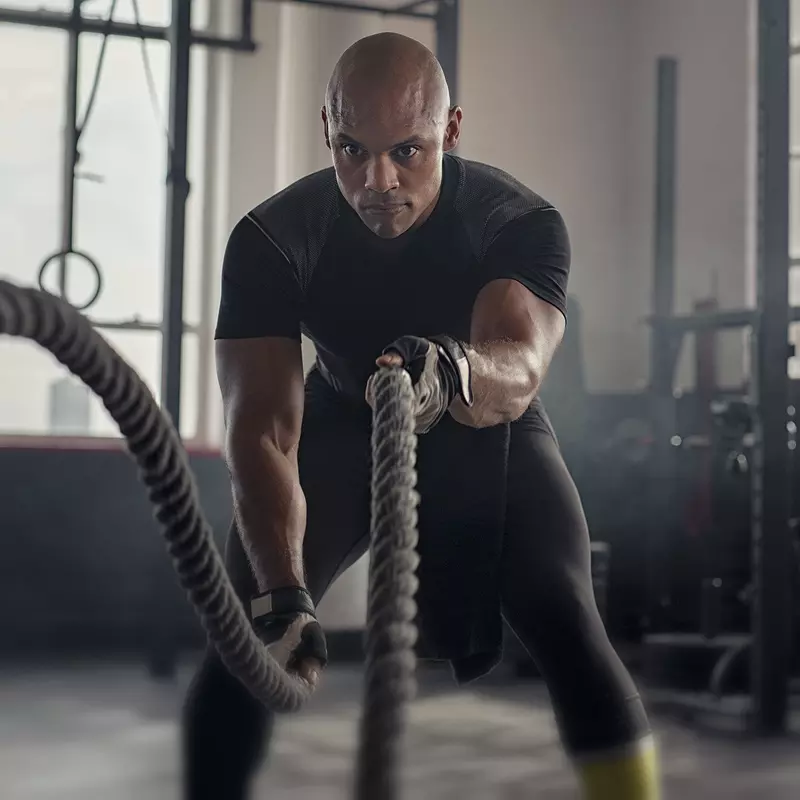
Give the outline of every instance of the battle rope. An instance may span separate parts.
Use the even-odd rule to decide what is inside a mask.
[[[49,294],[0,280],[0,333],[33,340],[47,350],[98,395],[125,438],[156,511],[178,578],[227,668],[265,705],[278,712],[298,711],[313,692],[305,682],[283,670],[258,639],[234,591],[199,504],[196,486],[180,438],[139,376],[74,307]],[[415,691],[414,669],[416,565],[415,437],[413,431],[413,396],[407,372],[383,369],[377,382],[373,434],[373,506],[368,608],[366,682],[356,774],[356,800],[392,800],[398,794],[397,765],[403,722],[403,706]]]
[[[416,438],[414,431],[414,395],[409,375],[405,370],[383,369],[376,378],[372,436],[372,509],[369,586],[367,614],[367,646],[365,689],[357,767],[356,800],[395,800],[399,795],[399,750],[404,724],[404,709],[416,691],[414,647],[417,639],[415,595],[418,583],[415,573],[418,563],[417,547]]]

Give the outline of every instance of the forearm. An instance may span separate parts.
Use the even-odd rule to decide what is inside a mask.
[[[467,345],[466,350],[470,365],[473,402],[468,408],[459,397],[450,406],[450,413],[459,423],[476,428],[487,427],[516,420],[529,406],[539,389],[544,371],[543,360],[537,356],[536,349],[528,345],[508,340],[501,340]]]
[[[302,548],[306,522],[306,505],[299,479],[295,450],[285,455],[270,439],[260,442],[235,442],[228,446],[228,460],[232,478],[235,515],[243,545],[248,555],[261,592],[284,585],[305,585],[302,554]]]

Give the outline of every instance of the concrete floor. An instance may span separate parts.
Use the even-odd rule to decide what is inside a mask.
[[[106,665],[0,671],[0,796],[4,800],[178,800],[176,715],[190,672],[184,668],[175,683],[151,682],[140,665]],[[528,800],[559,800],[578,797],[576,784],[560,750],[544,691],[535,683],[508,685],[499,680],[468,691],[456,691],[440,675],[426,676],[420,696],[412,708],[403,800]],[[269,767],[262,772],[254,800],[344,800],[349,794],[361,684],[357,670],[331,669],[323,687],[306,710],[281,721]],[[668,798],[696,800],[796,800],[800,795],[800,740],[790,739],[764,743],[703,734],[656,716],[655,723],[662,748]]]

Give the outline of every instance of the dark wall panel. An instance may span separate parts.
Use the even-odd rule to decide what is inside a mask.
[[[156,631],[165,632],[179,646],[202,643],[202,631],[176,578],[149,501],[133,461],[122,449],[32,449],[0,447],[0,530],[3,534],[0,561],[0,653],[5,655],[57,651],[115,650],[146,651]],[[190,456],[204,512],[212,526],[218,546],[222,546],[231,515],[229,480],[223,460],[216,454],[194,454]]]

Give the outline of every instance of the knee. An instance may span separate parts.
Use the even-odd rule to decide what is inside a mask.
[[[182,713],[182,734],[183,796],[185,800],[217,800],[222,797],[232,800],[244,800],[249,794],[249,784],[256,770],[272,729],[273,717],[227,669],[215,652],[209,652],[203,660],[188,690]]]
[[[213,729],[227,727],[229,720],[236,719],[238,724],[251,720],[254,727],[262,728],[270,714],[228,670],[216,651],[210,650],[204,657],[187,691],[182,710],[182,720],[185,728],[197,734]]]
[[[592,588],[582,577],[576,579],[564,574],[564,567],[559,565],[545,573],[524,581],[507,582],[503,587],[502,598],[503,612],[514,631],[528,651],[543,657],[553,654],[560,661],[575,660],[568,655],[572,652],[576,656],[582,651],[602,648],[607,641],[606,632],[595,601]]]
[[[509,622],[525,647],[538,664],[547,685],[563,741],[568,751],[577,754],[618,747],[639,739],[650,731],[647,715],[633,679],[611,644],[590,590],[581,585],[570,590],[567,584],[553,589],[549,598],[539,597],[534,601],[518,602],[506,610]]]
[[[218,655],[210,649],[205,654],[196,671],[188,688],[184,706],[184,710],[191,710],[197,705],[214,698],[221,693],[228,693],[229,676],[225,667]]]
[[[605,695],[598,694],[607,687],[600,686],[596,695],[592,696],[582,705],[574,706],[570,704],[556,706],[556,714],[566,751],[574,757],[589,757],[594,753],[604,753],[611,752],[643,740],[652,733],[645,707],[639,694],[635,692],[626,696],[621,692],[614,691]]]

